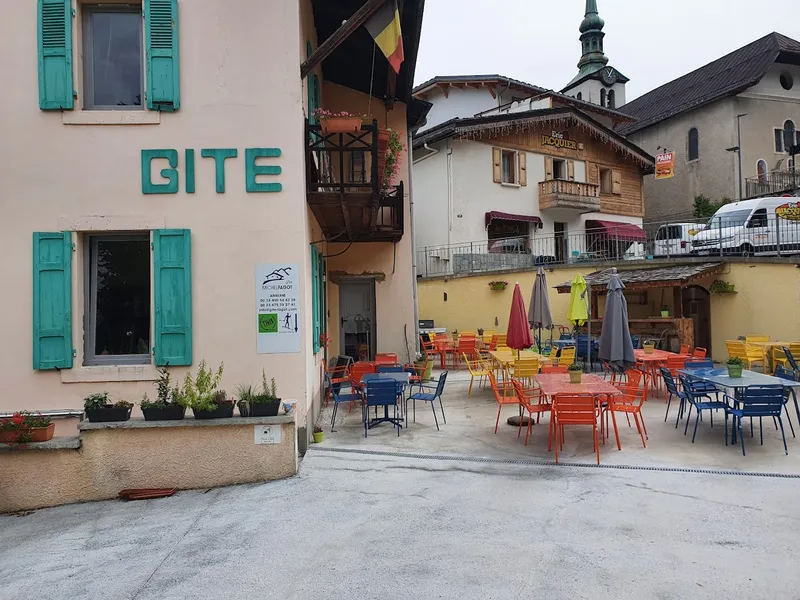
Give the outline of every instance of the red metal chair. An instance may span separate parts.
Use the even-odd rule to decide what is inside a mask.
[[[499,425],[499,420],[503,406],[510,405],[519,405],[520,401],[517,397],[513,387],[511,384],[505,384],[499,386],[493,373],[490,371],[488,374],[488,378],[496,400],[498,408],[495,430],[496,435]]]
[[[564,431],[564,426],[581,425],[592,425],[593,443],[597,458],[597,464],[600,465],[600,442],[598,426],[599,410],[594,396],[590,394],[557,394],[553,400],[552,409],[553,420],[552,427],[556,437],[555,442],[555,460],[558,464],[559,449],[563,449]]]
[[[350,370],[350,382],[354,390],[363,395],[363,390],[362,379],[364,375],[371,374],[376,372],[376,364],[369,362],[356,362],[351,365]],[[351,401],[349,409],[351,412],[353,404]]]
[[[398,358],[396,353],[376,353],[374,361],[375,365],[398,365]]]
[[[528,414],[528,422],[525,440],[524,444],[527,445],[529,436],[532,428],[534,413],[538,424],[541,413],[551,411],[552,405],[545,400],[539,389],[533,388],[526,389],[522,382],[516,379],[512,379],[512,383],[519,403]],[[520,419],[520,423],[518,431],[518,437],[521,435],[522,419]],[[551,418],[550,436],[552,436],[552,420]]]
[[[693,352],[692,355],[693,358],[706,358],[707,354],[707,349],[698,347],[696,347]]]

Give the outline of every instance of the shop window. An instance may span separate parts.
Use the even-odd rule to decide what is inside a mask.
[[[151,293],[150,280],[150,234],[137,235],[92,235],[87,237],[85,276],[85,365],[113,364],[150,364]]]
[[[688,133],[688,160],[690,161],[699,160],[699,133],[697,128],[691,128]]]
[[[84,109],[142,109],[144,92],[143,66],[144,56],[142,45],[142,7],[130,5],[86,5],[83,10],[83,59]]]
[[[517,184],[517,152],[510,150],[502,150],[502,183],[513,184]]]

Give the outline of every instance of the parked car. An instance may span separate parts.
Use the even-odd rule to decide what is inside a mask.
[[[492,253],[521,254],[531,254],[528,237],[514,237],[512,238],[508,238],[490,241],[488,251]]]
[[[687,255],[692,252],[692,238],[703,228],[703,224],[691,223],[672,223],[662,225],[657,229],[653,249],[653,257],[663,257]]]
[[[737,255],[744,256],[777,254],[800,254],[800,204],[797,197],[784,196],[760,198],[727,204],[720,208],[709,221],[702,231],[696,234],[692,241],[692,254],[701,255]]]

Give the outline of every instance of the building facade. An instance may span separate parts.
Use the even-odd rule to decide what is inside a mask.
[[[637,121],[618,126],[617,130],[651,154],[674,153],[674,175],[671,179],[648,180],[645,185],[647,221],[672,221],[693,216],[693,204],[695,196],[702,195],[716,201],[790,192],[798,186],[789,149],[798,142],[797,127],[800,122],[800,43],[776,32],[756,41],[626,104],[622,109]]]
[[[2,328],[9,342],[0,353],[0,372],[10,386],[0,403],[0,411],[78,408],[89,393],[108,391],[113,400],[138,401],[145,392],[153,398],[158,366],[168,366],[178,382],[202,360],[225,367],[222,384],[231,396],[236,385],[275,376],[281,397],[298,401],[298,425],[303,436],[319,412],[325,359],[350,348],[368,355],[382,350],[407,357],[415,325],[407,154],[401,152],[399,173],[383,188],[373,176],[378,158],[378,131],[390,127],[405,137],[426,110],[410,96],[422,15],[422,1],[403,1],[402,22],[406,59],[396,74],[379,51],[370,74],[373,40],[364,28],[350,33],[325,57],[315,52],[358,9],[314,0],[242,1],[224,4],[203,0],[144,0],[140,3],[41,1],[11,9],[0,27],[0,51],[20,59],[7,64],[15,85],[2,98],[5,140],[2,177],[5,187],[2,228],[8,256],[0,271],[6,284]],[[343,138],[322,133],[314,108],[365,114],[365,125],[348,139],[362,139],[357,169],[333,170],[343,162]]]
[[[476,260],[485,261],[484,270],[495,268],[512,254],[519,266],[569,262],[595,257],[621,257],[632,243],[643,241],[643,178],[654,170],[654,159],[578,109],[564,106],[502,113],[469,119],[452,119],[414,138],[415,220],[418,271],[422,276],[472,270]]]

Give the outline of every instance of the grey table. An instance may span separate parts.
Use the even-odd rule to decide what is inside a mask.
[[[370,381],[387,381],[392,380],[397,383],[401,393],[404,393],[405,389],[409,384],[411,374],[408,372],[397,373],[397,371],[392,373],[383,373],[367,374],[362,377],[362,382],[368,390]],[[384,406],[384,417],[380,418],[376,417],[370,421],[369,428],[383,422],[388,422],[398,427],[402,428],[402,416],[398,419],[389,417],[388,406]],[[402,411],[402,401],[399,404]]]

